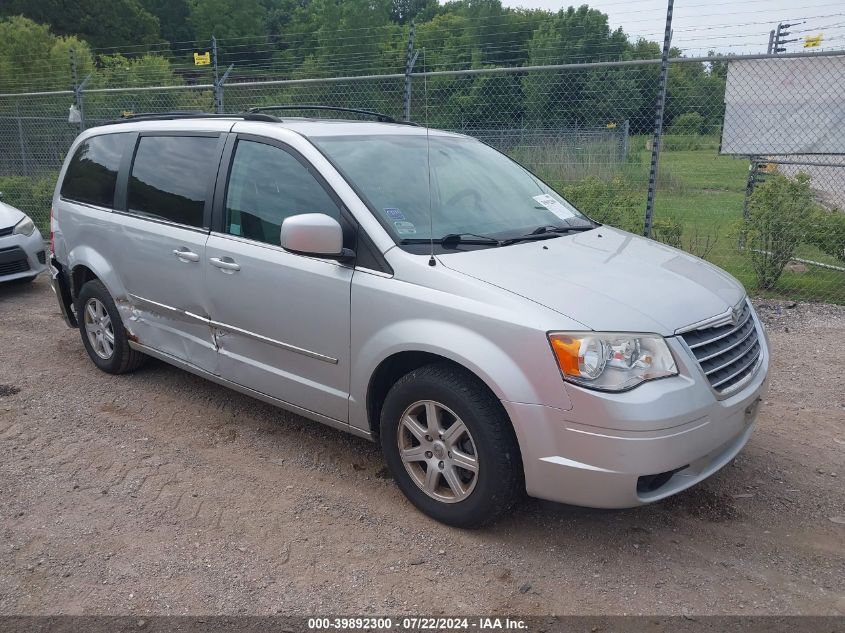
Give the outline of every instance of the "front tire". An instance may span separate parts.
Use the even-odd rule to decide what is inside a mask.
[[[98,280],[91,280],[84,284],[77,299],[77,311],[79,327],[83,342],[90,358],[98,368],[107,373],[118,374],[131,372],[138,368],[146,359],[145,355],[129,347],[127,335],[115,303],[104,285]]]
[[[389,470],[402,491],[418,509],[442,523],[461,528],[472,528],[487,524],[510,509],[524,491],[521,457],[511,424],[500,402],[475,375],[450,363],[437,363],[414,370],[397,381],[389,391],[381,411],[380,430],[381,444]]]

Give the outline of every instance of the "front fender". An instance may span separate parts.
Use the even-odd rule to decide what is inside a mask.
[[[543,334],[525,329],[512,331],[495,338],[457,324],[426,319],[409,319],[392,323],[373,332],[357,346],[353,346],[350,393],[350,425],[369,430],[366,406],[367,394],[371,377],[382,362],[393,355],[403,352],[425,352],[438,355],[457,363],[476,374],[500,400],[546,405],[565,410],[572,408],[565,390],[555,361]]]

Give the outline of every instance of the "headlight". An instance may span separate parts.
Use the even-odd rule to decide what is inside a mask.
[[[32,220],[28,216],[24,216],[22,220],[16,224],[13,230],[13,234],[21,234],[27,236],[31,235],[35,231],[35,226]]]
[[[628,390],[646,381],[676,375],[678,371],[671,353],[663,337],[651,334],[580,332],[554,332],[549,334],[549,340],[564,379],[568,381],[585,387],[606,391],[621,391]]]

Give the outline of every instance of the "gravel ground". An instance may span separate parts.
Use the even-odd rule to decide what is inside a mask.
[[[765,301],[759,309],[769,328],[774,353],[772,387],[750,444],[732,464],[706,482],[663,503],[626,511],[598,511],[526,499],[513,515],[484,530],[468,532],[443,527],[416,512],[387,477],[377,446],[281,411],[155,361],[133,375],[116,377],[101,373],[88,361],[77,332],[65,328],[45,277],[33,284],[0,287],[0,613],[5,614],[462,614],[845,614],[845,388],[845,308]]]

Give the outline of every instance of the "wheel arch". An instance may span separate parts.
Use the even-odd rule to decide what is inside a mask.
[[[366,398],[367,419],[372,437],[379,437],[380,416],[383,404],[389,390],[401,377],[414,370],[424,366],[439,363],[447,363],[467,372],[473,376],[498,400],[498,396],[488,383],[479,374],[469,367],[453,359],[434,352],[418,350],[407,350],[394,353],[382,360],[373,372],[369,381]]]
[[[78,264],[72,268],[70,273],[71,285],[71,295],[75,301],[77,299],[84,284],[92,280],[99,280],[99,278],[93,270],[84,264]]]
[[[504,332],[482,331],[446,321],[416,318],[401,320],[367,331],[365,336],[357,337],[354,326],[351,349],[349,423],[359,429],[372,433],[378,426],[381,397],[396,378],[423,364],[445,361],[451,362],[474,375],[500,401],[511,401],[548,405],[568,411],[571,406],[545,336],[527,328],[510,328]]]
[[[99,280],[106,288],[115,301],[126,294],[113,267],[98,251],[84,245],[73,249],[69,254],[68,260],[71,283],[71,294],[75,301],[83,285],[88,281],[94,279]]]

